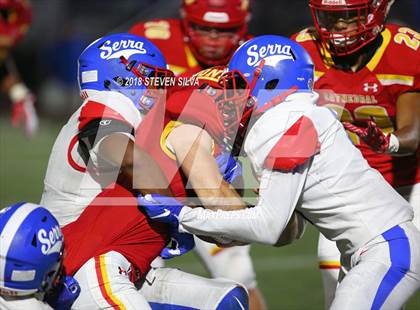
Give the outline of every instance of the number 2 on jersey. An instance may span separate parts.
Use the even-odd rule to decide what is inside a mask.
[[[347,109],[341,106],[334,104],[327,104],[326,106],[335,110],[340,118],[340,121],[353,123],[356,121],[370,120],[372,118],[385,134],[393,132],[394,130],[393,124],[388,114],[387,110],[383,107],[379,106],[365,105],[358,107],[351,112]],[[360,144],[360,138],[355,134],[351,132],[347,131],[348,134],[353,143],[356,145]]]
[[[405,27],[402,27],[398,29],[398,33],[394,36],[394,42],[398,44],[402,44],[403,42],[410,48],[416,51],[417,51],[418,48],[420,44],[420,34],[417,32],[409,28]]]

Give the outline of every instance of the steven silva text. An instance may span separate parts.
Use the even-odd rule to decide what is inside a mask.
[[[124,82],[124,86],[130,86],[134,85],[141,86],[143,85],[149,88],[164,88],[176,86],[186,87],[193,86],[198,86],[199,82],[196,76],[190,77],[146,77],[142,78],[134,77],[126,78]]]

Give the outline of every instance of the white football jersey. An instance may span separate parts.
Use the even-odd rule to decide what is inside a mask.
[[[180,215],[180,230],[198,234],[219,236],[241,241],[275,244],[295,209],[312,223],[329,239],[337,242],[338,249],[344,254],[351,254],[362,245],[394,226],[413,219],[413,208],[390,186],[376,170],[370,167],[358,149],[353,146],[336,115],[328,108],[316,106],[317,94],[298,93],[291,95],[283,102],[263,114],[250,129],[245,142],[245,150],[257,175],[261,177],[259,202],[256,207],[237,211],[215,211],[200,209],[183,208]]]
[[[94,173],[89,173],[79,150],[78,134],[82,128],[92,120],[104,118],[100,125],[105,127],[110,125],[109,119],[116,119],[125,123],[134,128],[138,127],[142,119],[141,115],[129,98],[117,92],[106,91],[97,92],[84,101],[81,107],[72,115],[67,123],[61,130],[55,142],[50,156],[44,183],[44,189],[40,204],[52,212],[62,226],[76,220],[85,208],[102,189],[100,185],[94,178]],[[97,141],[89,153],[90,157],[88,167],[94,169],[97,163],[96,154],[100,141]]]

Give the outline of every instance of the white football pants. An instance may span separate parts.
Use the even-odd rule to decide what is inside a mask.
[[[338,282],[338,278],[340,267],[340,253],[337,248],[335,243],[327,239],[320,233],[318,243],[318,255],[319,267],[321,272],[324,290],[325,309],[329,309],[333,299]],[[412,186],[405,186],[396,189],[398,193],[406,199],[412,206],[414,210],[414,216],[413,223],[420,231],[420,182]]]
[[[340,273],[340,280],[330,309],[344,310],[349,309],[370,309],[374,310],[401,309],[408,300],[420,287],[420,232],[412,222],[406,222],[390,229],[372,240],[362,247],[348,259],[349,266],[344,265],[345,257],[342,261],[344,272]]]
[[[214,244],[202,240],[195,236],[194,239],[196,245],[194,249],[197,253],[212,277],[215,278],[227,278],[243,285],[249,290],[254,289],[257,285],[256,276],[250,254],[250,245],[242,246],[238,246],[227,248],[221,248]],[[164,260],[159,257],[150,264],[154,267],[164,267]]]
[[[108,309],[124,309],[131,310],[157,308],[167,305],[171,305],[201,309],[216,309],[222,301],[233,289],[238,288],[246,293],[245,289],[231,281],[223,279],[211,279],[189,274],[173,268],[154,268],[149,271],[140,290],[129,280],[130,262],[118,252],[112,251],[91,259],[84,264],[74,276],[81,286],[81,293],[71,309],[81,310]],[[239,301],[245,304],[243,308],[247,308],[247,301],[242,302],[239,297]],[[236,303],[238,298],[232,297]],[[239,303],[237,309],[241,309]]]

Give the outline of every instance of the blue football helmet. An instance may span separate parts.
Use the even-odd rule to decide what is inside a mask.
[[[293,92],[312,92],[314,77],[314,65],[309,55],[301,45],[287,38],[274,35],[262,35],[249,40],[240,46],[233,55],[225,72],[220,81],[224,89],[224,99],[218,104],[225,126],[225,140],[229,141],[227,149],[236,148],[232,143],[238,144],[242,143],[248,123],[252,114],[256,116],[264,112],[282,101]]]
[[[257,104],[255,108],[258,109],[267,104],[275,97],[287,90],[294,89],[299,92],[311,92],[313,88],[314,74],[314,66],[311,58],[304,48],[297,43],[285,37],[273,35],[263,35],[252,39],[241,45],[231,58],[227,69],[231,72],[239,71],[246,79],[252,96],[256,99]]]
[[[11,206],[0,211],[0,292],[2,295],[21,296],[28,295],[39,292],[46,292],[50,290],[57,280],[61,269],[64,246],[64,239],[58,222],[48,210],[36,204],[22,202]]]
[[[112,34],[98,39],[89,45],[80,55],[78,61],[78,78],[81,95],[84,99],[88,97],[92,91],[117,91],[127,96],[140,111],[144,113],[148,111],[153,105],[156,99],[152,91],[146,93],[146,89],[160,89],[159,85],[165,86],[162,79],[174,75],[171,71],[167,69],[167,64],[163,55],[160,51],[153,43],[146,39],[133,34],[123,33],[118,34]]]

